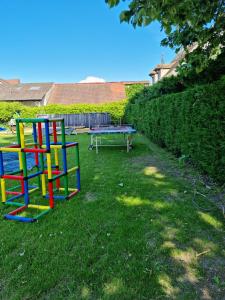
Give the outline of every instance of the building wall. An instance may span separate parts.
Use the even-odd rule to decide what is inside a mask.
[[[13,103],[20,103],[26,106],[33,107],[37,107],[41,106],[41,101],[37,101],[33,100],[35,101],[31,100],[27,100],[29,101],[8,101],[6,102]]]

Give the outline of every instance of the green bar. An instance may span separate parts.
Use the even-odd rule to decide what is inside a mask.
[[[80,163],[79,154],[79,144],[77,144],[77,146],[75,148],[76,155],[76,159],[77,167],[80,167]]]
[[[62,120],[62,125],[61,123],[62,131],[61,135],[62,133],[62,146],[65,146],[66,144],[65,131],[65,127],[64,120]]]
[[[11,173],[6,173],[6,175],[14,175],[22,172],[22,170],[18,170],[20,171],[9,172]]]
[[[69,194],[68,185],[68,175],[65,175],[64,180],[64,185],[65,191],[64,191],[66,198]]]
[[[39,123],[48,122],[48,119],[42,118],[38,119],[40,118],[20,118],[16,120],[20,123]]]
[[[40,153],[40,161],[41,171],[44,172],[44,157],[43,153]]]
[[[17,118],[16,122],[16,126],[17,140],[18,145],[22,146],[21,145],[20,133],[19,126],[19,122]]]
[[[38,188],[41,189],[41,182],[40,175],[38,175]]]
[[[49,210],[46,210],[42,212],[36,216],[35,215],[34,219],[38,219],[42,217],[44,215],[50,212],[52,209],[47,209]]]
[[[16,207],[20,207],[24,206],[24,203],[12,202],[8,201],[10,202],[6,202],[7,205],[16,206]]]
[[[7,191],[12,191],[22,186],[20,185],[18,185],[11,188],[8,188]]]
[[[66,176],[65,173],[63,173],[58,175],[57,175],[53,177],[52,176],[52,180],[55,180],[61,177]]]
[[[23,172],[24,177],[27,177],[28,173],[27,175],[27,166],[26,159],[26,155],[23,151],[22,154],[22,158]]]
[[[40,175],[38,175],[37,178],[38,183],[37,184],[40,190],[41,188],[41,182]],[[37,170],[37,172],[40,172],[40,170],[39,166],[35,166],[35,167]],[[43,172],[42,169],[41,171]]]

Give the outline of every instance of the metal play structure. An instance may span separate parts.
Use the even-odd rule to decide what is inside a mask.
[[[4,216],[5,219],[26,222],[34,222],[54,208],[55,204],[55,200],[68,200],[77,194],[80,190],[80,175],[79,152],[79,146],[78,142],[66,143],[64,119],[47,119],[43,118],[25,119],[20,118],[16,120],[17,144],[4,147],[0,147],[0,173],[1,193],[2,203],[12,206],[18,207]],[[19,169],[7,173],[4,166],[4,155],[10,152],[18,153]],[[26,138],[24,132],[24,125],[32,125],[32,142],[26,142]],[[27,165],[27,155],[31,153],[34,155],[35,166],[32,170],[28,170]],[[57,133],[56,124],[60,124],[61,128],[60,137]],[[68,154],[71,155],[70,159],[73,163],[73,167],[69,168]]]
[[[91,128],[91,129],[88,133],[91,137],[90,141],[89,150],[91,150],[94,148],[96,149],[96,153],[98,153],[98,151],[99,147],[114,146],[125,146],[127,150],[128,153],[132,147],[132,135],[137,131],[131,127],[133,126],[126,125],[122,125],[120,126],[106,126]],[[121,144],[116,143],[112,144],[113,143],[107,143],[107,139],[105,139],[106,143],[103,143],[103,136],[107,136],[109,135],[123,135],[123,140]]]

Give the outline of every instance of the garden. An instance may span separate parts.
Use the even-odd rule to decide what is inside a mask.
[[[224,294],[224,216],[215,203],[215,197],[219,200],[218,190],[212,185],[204,183],[204,178],[190,166],[184,166],[172,155],[152,143],[140,133],[136,135],[133,150],[127,153],[125,149],[103,148],[97,156],[95,151],[88,151],[89,139],[88,134],[79,134],[75,136],[69,136],[68,141],[78,141],[80,145],[81,177],[82,191],[68,202],[58,203],[53,211],[36,223],[30,224],[5,221],[1,221],[0,226],[1,245],[0,250],[0,294],[2,299],[132,299],[153,299],[200,299],[209,296],[215,299],[221,299]],[[1,144],[9,144],[15,137],[1,136]],[[1,204],[1,216],[7,212],[7,208]]]
[[[120,16],[120,21],[130,23],[134,26],[145,26],[158,20],[166,36],[160,45],[172,47],[176,52],[183,51],[184,55],[177,67],[175,76],[166,77],[151,86],[135,85],[127,87],[125,101],[105,104],[47,105],[43,107],[30,107],[17,103],[1,102],[0,128],[0,146],[1,197],[0,214],[2,218],[0,225],[0,299],[101,299],[192,299],[218,300],[225,299],[225,255],[224,242],[225,188],[225,109],[224,92],[225,88],[224,13],[224,1],[209,1],[204,4],[200,1],[180,1],[179,5],[166,1],[131,0]],[[93,112],[110,114],[113,124],[132,124],[135,129],[133,146],[127,138],[127,147],[107,147],[95,152],[90,145],[90,137],[85,131],[66,136],[66,142],[62,129],[60,141],[56,137],[56,121],[53,121],[53,137],[49,138],[48,119],[43,121],[46,127],[45,136],[46,146],[42,145],[42,128],[38,126],[38,141],[36,124],[31,135],[31,125],[25,133],[25,139],[34,139],[33,149],[25,147],[23,125],[17,121],[18,146],[15,142],[15,134],[9,132],[9,122],[13,115],[19,114],[20,118],[35,118],[39,114],[72,114]],[[37,209],[41,201],[45,206],[49,199],[48,214],[34,219],[28,218],[19,201],[17,213],[11,214],[5,194],[16,195],[16,199],[25,195],[25,209],[30,208],[28,199],[31,191],[35,204],[30,207]],[[19,159],[20,175],[15,175],[18,164],[11,163],[14,158],[8,156],[7,164],[11,169],[11,174],[5,174],[2,153],[7,145],[11,145],[10,152],[15,152]],[[35,153],[36,167],[41,163],[41,171],[36,174],[23,173],[26,168],[26,153]],[[56,180],[56,190],[62,191],[58,179],[65,175],[65,195],[53,196],[53,181]],[[13,182],[5,189],[5,179],[21,180],[21,193],[13,189]],[[58,159],[57,150],[66,153],[66,148],[79,147],[76,157],[70,151]],[[44,176],[38,186],[32,187],[35,175]],[[121,4],[121,0],[104,0],[111,7]],[[51,146],[55,152],[56,165],[52,168]],[[69,189],[67,185],[73,183],[76,177],[78,184],[77,189]],[[48,181],[49,194],[46,194],[45,173]],[[23,183],[31,179],[32,185],[31,189]],[[64,173],[58,170],[59,165],[63,165]],[[18,210],[23,213],[21,219],[17,215]],[[31,224],[10,221],[27,221]],[[75,160],[81,163],[74,167]],[[44,162],[43,153],[48,158]],[[47,160],[47,171],[44,165]]]

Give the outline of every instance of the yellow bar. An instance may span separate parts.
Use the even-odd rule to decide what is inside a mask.
[[[24,132],[24,128],[23,123],[19,123],[20,136],[21,142],[21,147],[24,148],[25,148],[25,143]]]
[[[62,149],[62,145],[50,145],[50,148],[55,149]],[[42,145],[42,148],[46,148],[46,145]]]
[[[72,192],[77,191],[77,189],[75,188],[68,188],[68,190]],[[65,188],[59,188],[60,191],[65,191]]]
[[[21,148],[8,148],[2,147],[1,146],[0,151],[7,152],[19,152],[17,153],[21,152]]]
[[[55,165],[58,166],[59,166],[58,152],[58,149],[56,148],[54,149],[55,159]]]
[[[39,189],[38,187],[34,188],[29,190],[29,194]]]
[[[47,155],[47,163],[48,175],[48,179],[52,179],[52,175],[51,162],[51,154],[49,153],[45,154]]]
[[[21,171],[23,169],[22,158],[22,154],[20,151],[19,156],[19,165]]]
[[[5,183],[5,179],[1,179],[1,191],[2,199],[2,203],[5,203],[6,201],[6,192]]]
[[[50,209],[50,206],[36,205],[30,204],[29,203],[28,208],[36,208],[41,210],[45,210]]]
[[[78,167],[74,167],[70,169],[67,171],[69,173],[74,171],[78,169]]]
[[[42,185],[42,195],[45,196],[46,196],[46,188],[45,175],[43,174],[41,175]]]
[[[31,146],[37,145],[34,143],[28,143],[27,142],[26,147]]]

